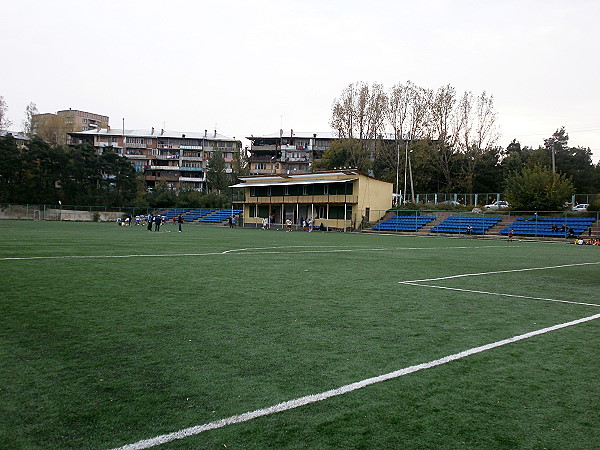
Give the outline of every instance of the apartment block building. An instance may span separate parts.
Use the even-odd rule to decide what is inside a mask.
[[[260,136],[250,136],[245,138],[251,141],[251,146],[249,150],[249,165],[250,173],[254,175],[277,174],[288,174],[305,173],[311,171],[312,162],[321,158],[323,153],[337,138],[332,132],[295,132],[291,129],[288,133],[280,129],[280,133]]]
[[[221,151],[224,158],[227,172],[231,172],[234,155],[240,152],[241,141],[221,135],[216,132],[210,133],[206,130],[202,133],[196,132],[183,132],[152,128],[148,130],[119,130],[110,128],[69,133],[69,145],[90,144],[100,152],[107,147],[112,147],[121,155],[129,160],[138,172],[143,173],[148,189],[164,181],[169,188],[190,187],[197,190],[205,190],[207,165],[215,151]]]
[[[68,110],[57,111],[56,115],[64,119],[65,123],[70,131],[79,131],[96,130],[109,127],[109,117],[93,113],[77,110],[68,109]]]
[[[93,113],[77,110],[61,110],[56,113],[42,113],[33,115],[32,120],[32,134],[36,135],[47,142],[54,145],[65,145],[68,141],[68,137],[67,133],[91,130],[96,130],[109,127],[109,117]]]
[[[30,140],[31,139],[27,136],[19,132],[13,131],[0,131],[0,138],[12,137],[15,141],[18,148],[24,148]]]

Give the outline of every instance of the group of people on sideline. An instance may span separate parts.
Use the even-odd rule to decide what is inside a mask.
[[[574,241],[574,244],[579,245],[591,245],[600,246],[600,238],[595,239],[591,238],[586,240],[582,239],[578,239]]]
[[[317,228],[315,228],[313,219],[309,217],[307,219],[300,217],[298,223],[298,227],[305,231],[311,232]],[[261,222],[262,227],[263,231],[269,229],[274,226],[274,222],[272,217],[268,218],[264,217]],[[292,231],[293,221],[289,218],[287,218],[284,223],[286,232]],[[324,229],[322,224],[318,229]]]
[[[130,226],[134,220],[136,225],[147,225],[147,231],[160,231],[160,227],[167,222],[166,216],[158,214],[154,215],[149,212],[147,216],[142,216],[138,215],[134,218],[131,216],[127,216],[124,218],[117,218],[116,223],[120,226]],[[182,232],[182,224],[185,222],[181,214],[173,217],[173,224],[178,224],[178,232]]]

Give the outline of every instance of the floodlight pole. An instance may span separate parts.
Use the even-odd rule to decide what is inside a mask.
[[[408,140],[406,140],[405,149],[405,160],[404,181],[403,200],[403,206],[406,202],[406,198],[407,182],[408,157]]]
[[[413,177],[411,161],[411,158],[409,154],[408,161],[409,173],[410,177],[411,193],[411,198],[413,205],[415,202],[415,197],[414,190]],[[412,149],[411,152],[409,153],[412,153]]]
[[[396,180],[396,202],[398,201],[399,197],[399,174],[400,154],[400,146],[398,140],[397,142],[397,161]],[[398,206],[397,203],[396,206]]]

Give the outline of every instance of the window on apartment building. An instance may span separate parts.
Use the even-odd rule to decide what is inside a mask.
[[[152,145],[152,139],[147,139],[146,141],[146,145]]]

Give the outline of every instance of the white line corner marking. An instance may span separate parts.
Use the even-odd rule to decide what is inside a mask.
[[[202,433],[203,432],[224,427],[230,425],[245,422],[257,418],[289,410],[351,392],[381,382],[396,378],[422,370],[428,369],[472,355],[543,334],[564,328],[595,320],[600,318],[600,313],[591,316],[560,324],[523,334],[474,348],[428,362],[412,366],[375,377],[370,378],[317,394],[310,395],[277,404],[266,408],[244,413],[201,425],[180,430],[176,432],[159,436],[123,446],[113,450],[139,450],[149,448]]]
[[[569,267],[592,265],[598,265],[600,262],[587,262],[585,263],[577,263],[542,267],[538,267],[506,270],[485,272],[460,274],[442,277],[416,280],[403,281],[399,281],[398,284],[438,289],[480,294],[537,300],[586,306],[600,307],[600,304],[580,302],[570,301],[557,299],[528,296],[495,292],[458,288],[428,284],[424,284],[427,282],[438,281],[477,276],[532,271],[553,269]]]
[[[399,284],[406,284],[426,282],[445,280],[467,277],[488,275],[532,271],[553,269],[571,267],[591,265],[598,265],[600,262],[587,262],[583,263],[578,263],[566,264],[551,266],[516,269],[513,269],[494,271],[475,273],[460,274],[442,277],[414,280],[400,281]]]

